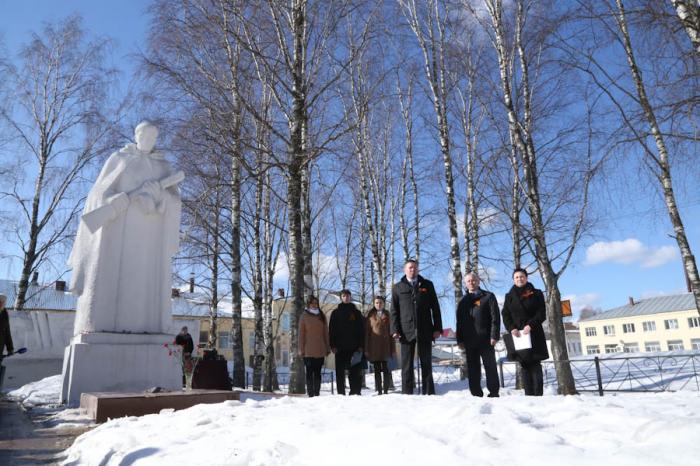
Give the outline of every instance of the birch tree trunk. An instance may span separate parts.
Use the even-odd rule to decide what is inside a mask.
[[[302,230],[304,263],[304,284],[305,288],[304,299],[308,298],[308,296],[315,293],[313,265],[312,219],[311,198],[310,187],[311,165],[307,164],[304,168],[302,174]]]
[[[492,22],[493,42],[497,54],[504,106],[507,113],[510,136],[519,155],[525,181],[524,190],[532,226],[532,236],[535,246],[535,254],[539,269],[547,291],[547,313],[559,394],[576,394],[575,383],[569,362],[562,317],[561,304],[561,296],[558,285],[559,276],[554,270],[549,254],[539,188],[539,178],[536,152],[532,132],[531,94],[528,64],[521,39],[522,28],[525,22],[525,13],[522,1],[516,1],[515,36],[514,40],[521,74],[521,88],[523,104],[523,115],[521,119],[515,110],[510,86],[511,78],[508,73],[507,56],[502,4],[500,0],[486,0],[486,6]],[[578,240],[575,231],[574,244]]]
[[[232,332],[233,367],[232,378],[234,387],[244,388],[246,383],[245,371],[246,367],[243,348],[242,319],[242,294],[241,281],[242,275],[240,243],[241,239],[241,178],[240,155],[234,153],[232,157],[231,198],[231,244],[230,248],[231,264]]]
[[[263,390],[267,392],[271,392],[279,388],[276,370],[273,326],[274,322],[273,313],[273,296],[274,276],[278,254],[275,254],[275,238],[274,225],[278,224],[280,216],[278,211],[273,217],[271,208],[272,178],[268,170],[265,175],[263,202],[261,211],[264,222],[263,250],[264,260],[263,269],[264,273],[263,280],[263,293],[264,297],[263,308],[263,328],[265,348]]]
[[[209,263],[211,278],[211,282],[210,286],[211,290],[210,303],[209,328],[207,346],[210,349],[216,349],[218,338],[218,307],[219,301],[218,286],[219,274],[220,248],[221,233],[220,228],[221,220],[220,216],[221,208],[220,192],[217,186],[215,193],[215,201],[211,234],[212,242]],[[218,179],[213,182],[218,183]]]
[[[265,179],[263,173],[259,173],[256,179],[255,204],[255,211],[253,220],[254,246],[254,268],[253,279],[254,295],[253,299],[254,315],[254,342],[253,365],[253,391],[260,391],[262,387],[263,369],[265,346],[263,330],[264,323],[263,318],[263,251],[261,225],[263,209],[264,183]],[[259,171],[263,169],[262,165],[259,161],[258,166]],[[261,161],[262,157],[258,156],[258,160]]]
[[[445,59],[446,19],[449,15],[448,11],[441,12],[439,0],[428,0],[425,19],[421,18],[415,0],[411,0],[404,3],[404,9],[408,22],[416,37],[423,55],[425,76],[432,94],[432,101],[437,122],[440,146],[443,159],[445,182],[445,191],[450,240],[450,252],[455,305],[459,302],[462,296],[462,279],[460,251],[457,224],[454,185],[447,106],[448,96]],[[446,2],[442,7],[447,10]]]
[[[693,45],[695,52],[700,53],[700,1],[696,0],[669,0],[671,4],[676,11],[678,17],[684,29],[688,35]]]
[[[643,113],[656,146],[657,154],[644,153],[652,159],[654,172],[661,186],[666,207],[675,234],[675,238],[680,251],[687,279],[694,297],[696,308],[700,314],[700,277],[695,259],[686,235],[685,228],[677,204],[671,174],[671,166],[668,149],[653,106],[648,98],[642,74],[637,64],[627,23],[625,10],[622,0],[616,0],[617,10],[616,21],[622,36],[622,41],[632,78],[634,82],[639,104]],[[700,10],[700,5],[696,10]]]

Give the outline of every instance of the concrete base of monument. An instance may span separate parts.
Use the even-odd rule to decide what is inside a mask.
[[[65,349],[62,374],[64,379],[61,394],[61,402],[71,407],[78,407],[82,393],[91,392],[141,392],[153,387],[160,387],[166,390],[180,390],[182,386],[182,372],[180,363],[175,356],[171,356],[163,345],[172,342],[174,336],[163,334],[102,333],[79,334],[73,338],[70,345]]]
[[[83,393],[81,397],[80,408],[85,411],[87,415],[99,423],[116,418],[128,416],[140,416],[159,413],[162,409],[172,409],[176,410],[185,409],[202,403],[219,403],[229,400],[240,400],[240,393],[236,391],[206,390],[192,390],[188,391],[181,391],[157,393]]]

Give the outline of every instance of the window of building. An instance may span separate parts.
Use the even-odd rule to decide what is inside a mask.
[[[208,331],[204,330],[200,330],[199,335],[199,343],[207,343],[208,341]]]
[[[285,333],[286,332],[290,331],[290,316],[287,312],[282,315],[282,329]]]
[[[592,354],[600,354],[600,349],[598,345],[587,345],[586,348],[587,354],[591,355]]]
[[[635,327],[634,323],[626,323],[628,324],[623,324],[623,333],[634,333],[635,331]]]
[[[656,352],[661,351],[661,347],[659,342],[657,341],[653,341],[651,342],[645,342],[645,351],[648,352]]]
[[[678,321],[677,319],[668,319],[664,320],[664,325],[666,330],[677,329],[679,328]]]
[[[606,325],[603,327],[604,333],[605,335],[610,336],[615,336],[615,329],[614,325]]]
[[[691,339],[691,348],[694,350],[700,350],[700,338],[693,338],[695,339]]]
[[[226,331],[219,331],[218,333],[217,340],[217,344],[218,348],[223,349],[227,349],[231,347],[230,332]]]
[[[670,340],[667,342],[668,346],[668,350],[671,351],[680,350],[684,350],[683,340]]]
[[[700,317],[696,316],[694,317],[689,317],[688,320],[688,324],[690,328],[696,328],[700,327]]]
[[[625,343],[623,347],[623,351],[626,353],[638,353],[639,351],[639,344],[637,343]]]
[[[643,331],[645,332],[656,331],[656,325],[655,321],[646,321],[644,322],[643,323]]]
[[[568,348],[570,355],[580,355],[581,353],[581,344],[578,342],[570,342],[572,343],[568,343]]]
[[[595,327],[586,327],[585,330],[586,336],[592,337],[593,336],[597,336],[597,332]]]
[[[282,353],[282,366],[285,367],[289,366],[289,351],[285,350],[283,350]]]
[[[618,345],[616,344],[606,344],[605,347],[605,353],[616,353],[620,352],[620,349]]]

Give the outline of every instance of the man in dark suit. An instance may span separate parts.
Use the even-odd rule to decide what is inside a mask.
[[[418,274],[418,263],[410,258],[404,265],[404,275],[401,280],[392,286],[392,300],[390,313],[392,336],[401,342],[402,394],[413,394],[415,384],[413,368],[415,350],[417,346],[421,368],[422,384],[422,393],[430,395],[435,393],[435,389],[432,374],[432,343],[442,332],[442,325],[440,308],[433,283]]]
[[[483,360],[489,397],[498,397],[499,383],[494,347],[500,336],[500,317],[498,305],[495,295],[480,288],[480,278],[474,273],[470,273],[465,276],[465,283],[468,292],[461,300],[458,305],[456,318],[457,326],[457,345],[466,352],[470,392],[474,396],[483,397],[483,392],[481,385],[481,362]]]

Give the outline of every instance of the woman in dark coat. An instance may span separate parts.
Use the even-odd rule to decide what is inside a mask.
[[[546,318],[546,310],[544,296],[541,290],[535,289],[533,285],[529,283],[527,273],[524,269],[519,268],[514,270],[513,275],[514,285],[506,295],[502,313],[504,326],[513,336],[518,337],[522,334],[530,334],[532,347],[527,356],[520,359],[520,363],[523,369],[523,379],[526,396],[541,396],[543,392],[543,378],[541,361],[549,357],[542,325]]]
[[[345,370],[349,370],[350,395],[361,395],[362,381],[362,364],[358,361],[353,361],[353,357],[357,352],[361,357],[363,350],[365,333],[364,324],[364,318],[353,302],[350,291],[346,289],[341,291],[341,302],[331,315],[329,321],[329,340],[331,351],[335,354],[336,376],[337,391],[339,395],[345,395]]]

